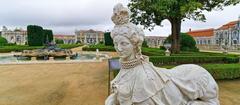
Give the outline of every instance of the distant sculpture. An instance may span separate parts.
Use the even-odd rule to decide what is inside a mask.
[[[105,100],[105,105],[219,105],[218,96],[218,86],[212,76],[203,68],[197,65],[190,64],[186,65],[181,65],[171,69],[172,70],[165,70],[165,68],[158,68],[153,66],[151,62],[148,61],[148,57],[141,54],[141,46],[144,39],[144,34],[142,30],[135,25],[129,22],[130,13],[127,8],[124,8],[122,4],[117,4],[114,8],[113,13],[112,20],[115,24],[115,26],[111,33],[111,37],[113,38],[115,48],[119,55],[121,64],[121,69],[119,73],[116,77],[111,83],[111,88],[112,94]]]

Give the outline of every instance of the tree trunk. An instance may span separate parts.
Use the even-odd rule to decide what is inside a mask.
[[[181,24],[181,19],[177,18],[172,18],[174,19],[170,19],[171,25],[171,30],[172,34],[171,32],[172,37],[171,41],[172,40],[171,46],[172,44],[171,49],[171,53],[174,53],[175,54],[180,52],[180,38]]]

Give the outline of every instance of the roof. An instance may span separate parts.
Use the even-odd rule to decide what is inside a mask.
[[[90,33],[105,33],[102,31],[96,31],[92,29],[88,29],[90,30],[79,30],[79,32]]]
[[[187,34],[188,34],[193,37],[210,37],[214,35],[214,30],[215,29],[212,28],[208,29],[196,30],[187,32]]]
[[[168,37],[160,36],[145,36],[145,38],[150,39],[156,39],[154,38],[159,39],[166,39]]]
[[[238,21],[232,21],[228,23],[223,25],[219,28],[217,29],[219,30],[223,30],[227,29],[232,28],[236,25]]]
[[[57,34],[59,35],[54,35],[54,37],[59,37],[57,38],[64,37],[75,37],[75,35],[61,35]]]

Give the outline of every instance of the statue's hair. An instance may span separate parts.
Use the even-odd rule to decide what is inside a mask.
[[[137,55],[141,55],[141,47],[144,40],[144,35],[143,30],[142,30],[135,25],[131,23],[127,23],[129,24],[119,25],[115,26],[111,33],[112,40],[113,39],[117,36],[123,36],[129,39],[130,41],[136,48],[135,47]]]
[[[129,12],[128,8],[126,8],[120,3],[118,3],[118,4],[114,6],[113,10],[113,14],[111,18],[114,24],[116,25],[120,25],[128,23],[130,18],[130,10]]]
[[[141,56],[141,47],[144,40],[144,34],[143,30],[139,28],[135,25],[129,22],[130,17],[130,13],[128,9],[124,7],[123,6],[122,4],[118,4],[114,7],[113,12],[112,21],[113,21],[115,25],[113,31],[112,29],[111,35],[112,39],[116,38],[114,37],[119,35],[122,36],[123,36],[129,39],[131,43],[135,46],[137,56]]]

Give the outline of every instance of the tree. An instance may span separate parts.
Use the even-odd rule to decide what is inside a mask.
[[[153,28],[157,25],[161,25],[161,22],[166,19],[170,21],[171,25],[171,35],[173,35],[172,42],[172,53],[179,53],[180,49],[180,39],[181,23],[186,19],[192,19],[200,21],[205,21],[206,19],[203,13],[202,12],[206,10],[207,11],[211,11],[214,9],[223,9],[224,6],[234,5],[239,4],[240,0],[130,0],[129,7],[132,13],[131,17],[131,21],[136,24],[140,24],[144,26],[144,28],[148,28],[150,30],[155,29]]]
[[[144,47],[148,48],[149,47],[146,40],[144,40],[142,44],[142,47]]]
[[[55,39],[55,43],[58,44],[64,44],[64,41],[61,39]]]
[[[33,25],[28,25],[27,27],[28,45],[31,46],[42,46],[44,43],[43,28],[41,26]]]
[[[113,43],[113,41],[110,35],[110,32],[105,32],[104,35],[105,45],[108,46],[114,46]]]
[[[53,41],[53,34],[52,30],[50,30],[44,29],[43,32],[43,40],[44,44],[46,44]]]
[[[196,43],[193,37],[189,35],[186,33],[181,33],[180,36],[181,36],[180,39],[180,50],[183,51],[192,51],[196,52],[199,51],[197,47],[196,48]],[[171,43],[172,41],[172,35],[168,36],[166,40],[165,39],[164,43]]]
[[[8,42],[5,38],[0,36],[0,46],[2,46],[8,43]]]

